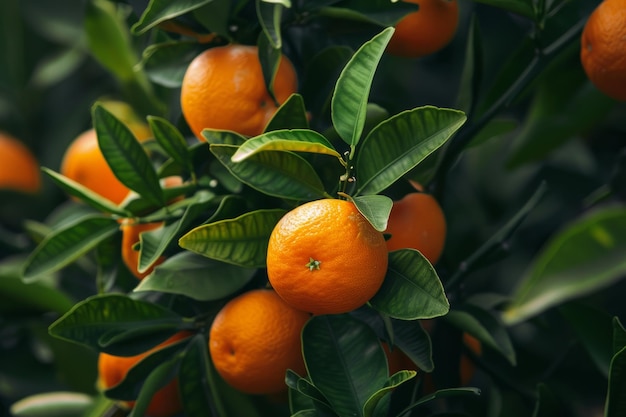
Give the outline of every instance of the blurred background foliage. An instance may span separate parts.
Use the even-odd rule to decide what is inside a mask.
[[[481,266],[465,275],[455,295],[461,299],[477,294],[511,294],[547,240],[599,202],[624,202],[626,181],[625,166],[626,107],[600,94],[586,79],[578,60],[579,42],[573,42],[561,50],[507,107],[498,112],[451,168],[443,185],[435,183],[435,190],[442,203],[449,225],[446,249],[437,269],[444,283],[469,256],[512,218],[543,183],[547,189],[513,236],[506,236]],[[124,81],[121,73],[106,67],[90,45],[88,7],[109,7],[112,3],[69,0],[1,0],[0,5],[0,128],[23,141],[36,155],[41,165],[58,171],[67,145],[80,133],[91,126],[91,105],[103,97],[128,100],[140,114],[163,114],[183,129],[175,80],[172,87],[140,78]],[[95,394],[95,353],[47,336],[47,326],[77,301],[97,291],[79,263],[47,281],[24,285],[20,278],[20,261],[37,242],[37,227],[54,224],[56,211],[73,203],[46,177],[41,193],[32,197],[2,190],[0,197],[0,415],[8,415],[8,405],[30,394],[64,389]],[[537,45],[545,44],[584,18],[599,1],[585,0],[567,1],[547,24],[541,39],[530,39],[537,26],[529,19],[480,2],[461,0],[461,25],[453,42],[439,53],[418,60],[385,56],[378,69],[371,97],[383,113],[393,114],[409,108],[426,105],[465,109],[466,98],[461,95],[465,62],[473,28],[479,27],[481,67],[474,114],[484,112],[523,69]],[[560,398],[570,398],[577,415],[598,415],[604,400],[607,379],[589,356],[588,340],[606,340],[611,316],[624,316],[624,283],[617,281],[606,291],[596,291],[532,320],[509,328],[522,367],[515,368],[488,349],[478,361],[487,370],[476,378],[509,374],[500,380],[518,381],[518,386],[487,394],[513,416],[517,409],[527,410],[535,393],[527,391],[528,383],[545,380]],[[295,21],[284,30],[284,50],[300,71],[303,96],[315,108],[314,89],[324,83],[332,85],[332,73],[305,71],[310,65],[311,52],[337,42],[354,48],[380,29],[379,25],[331,20]],[[128,60],[139,66],[144,48],[155,40],[150,32],[137,36],[129,34]],[[127,30],[139,18],[132,10],[143,10],[148,1],[134,0],[121,10],[122,30]],[[398,197],[407,192],[405,184],[388,189],[389,196]],[[589,327],[563,326],[563,316],[571,322],[589,321]],[[316,129],[325,127],[324,117],[318,118]],[[434,351],[436,359],[446,353]]]

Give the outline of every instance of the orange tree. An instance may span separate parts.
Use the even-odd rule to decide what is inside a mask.
[[[626,414],[623,400],[626,333],[622,325],[626,238],[623,105],[596,89],[580,65],[580,35],[598,0],[459,0],[460,18],[453,40],[425,58],[399,57],[385,52],[397,23],[420,8],[419,2],[328,0],[292,1],[189,0],[184,2],[87,0],[82,10],[68,0],[52,10],[43,3],[4,2],[2,19],[17,10],[38,34],[32,40],[42,54],[50,44],[65,46],[60,59],[30,63],[32,85],[7,82],[7,110],[0,106],[4,131],[21,132],[40,158],[46,182],[43,196],[26,198],[7,191],[1,205],[40,206],[3,220],[0,283],[2,342],[0,397],[4,411],[17,415],[105,416],[113,414],[148,415],[165,387],[175,386],[183,416],[309,416],[604,415],[614,417]],[[221,89],[237,74],[235,66],[217,70],[218,101],[210,94],[180,99],[185,73],[191,62],[205,51],[232,45],[254,45],[260,69],[240,94],[251,102],[233,106]],[[445,243],[442,253],[430,260],[408,243],[387,253],[371,248],[383,244],[393,208],[414,192],[418,182],[446,219],[435,241]],[[59,171],[62,155],[73,138],[92,126],[106,164],[130,193],[119,205]],[[269,258],[285,279],[291,266],[310,291],[296,302],[271,296],[273,308],[254,303],[238,310],[233,329],[221,333],[227,340],[217,360],[210,351],[213,320],[272,284],[267,268]],[[275,227],[289,212],[322,199],[342,199],[351,208],[348,218],[366,225],[371,241],[332,213],[294,231],[316,240],[286,239],[288,248],[267,250]],[[332,280],[368,281],[383,265],[385,274],[368,300],[335,314],[313,314],[299,303],[304,296],[324,305],[324,295],[333,293]],[[97,354],[139,359],[115,386],[97,386]],[[152,138],[142,141],[104,103],[112,97],[128,102],[149,126]],[[290,59],[298,79],[298,90],[286,97],[278,90],[282,55]],[[133,241],[133,272],[125,264],[122,225],[151,225]],[[276,108],[260,134],[248,137],[236,130],[252,119],[254,105],[263,116]],[[229,121],[230,130],[188,125],[186,106],[193,114]],[[3,79],[18,80],[20,54],[7,54]],[[239,351],[250,371],[236,369],[238,384],[225,382]],[[15,99],[33,93],[32,87],[48,98],[37,105]],[[283,391],[277,393],[275,371],[286,364]],[[330,277],[316,294],[313,277]],[[4,39],[23,31],[4,24]],[[163,343],[182,331],[190,336],[172,344]],[[82,108],[82,120],[74,122],[66,113]],[[167,188],[162,178],[181,177],[181,183]],[[262,381],[265,370],[273,370],[271,388]],[[287,324],[279,311],[299,318]],[[68,103],[69,91],[84,98]],[[395,350],[401,359],[389,365]]]

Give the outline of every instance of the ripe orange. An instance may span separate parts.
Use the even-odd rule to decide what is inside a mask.
[[[39,191],[41,187],[41,176],[38,162],[35,157],[27,147],[19,140],[5,132],[0,132],[0,189],[10,190],[27,193],[35,193]]]
[[[222,308],[215,318],[210,330],[209,341],[210,354],[216,369],[225,381],[238,390],[252,394],[272,394],[286,390],[285,371],[290,368],[302,376],[306,372],[301,352],[301,330],[309,318],[309,314],[295,309],[284,302],[274,291],[267,289],[259,289],[246,292],[231,300]]]
[[[62,161],[61,174],[79,183],[115,203],[120,204],[129,194],[130,190],[118,180],[106,161],[98,145],[96,131],[92,127],[78,136],[70,145],[66,151]],[[129,126],[139,141],[143,141],[151,137],[150,131],[144,125],[138,124]]]
[[[124,379],[130,368],[148,355],[161,348],[189,336],[190,332],[179,332],[162,343],[144,353],[138,355],[127,357],[114,356],[106,353],[100,353],[98,361],[98,386],[102,389],[108,389],[118,384]],[[182,411],[182,407],[178,390],[178,381],[174,379],[165,386],[156,392],[147,409],[147,415],[151,417],[170,417]],[[135,402],[129,402],[124,404],[129,407],[133,406]]]
[[[279,295],[289,304],[298,309],[316,314],[336,314],[348,312],[365,304],[378,290],[382,284],[387,270],[388,256],[384,238],[357,209],[352,202],[336,199],[322,199],[303,204],[287,213],[276,225],[270,236],[267,253],[267,272],[270,283]]]
[[[392,208],[385,233],[391,234],[391,238],[387,239],[387,246],[389,251],[405,248],[412,248],[420,251],[433,265],[438,261],[444,247],[446,232],[446,222],[443,211],[435,198],[431,195],[423,193],[409,193],[400,200],[394,202]]]
[[[253,46],[235,45],[209,48],[196,57],[188,67],[183,79],[181,93],[181,105],[183,114],[192,131],[200,140],[204,140],[200,132],[205,128],[210,128],[234,131],[244,135],[255,136],[261,134],[276,110],[278,104],[282,104],[289,96],[297,90],[297,77],[292,63],[283,55],[278,68],[273,86],[277,103],[272,98],[267,90],[258,56],[258,48]]]
[[[166,259],[162,256],[147,270],[142,273],[138,272],[139,251],[135,249],[135,245],[140,242],[140,234],[145,231],[153,230],[163,226],[163,222],[145,223],[135,223],[129,219],[125,219],[120,226],[122,233],[122,260],[128,268],[137,278],[141,280],[151,273],[155,266],[163,262]]]
[[[458,0],[403,0],[406,2],[420,5],[418,10],[408,14],[399,21],[395,27],[395,31],[386,49],[389,54],[397,56],[415,58],[431,54],[438,51],[447,45],[453,38],[457,30],[459,18]]]
[[[589,16],[582,33],[580,57],[584,69],[589,79],[600,91],[617,100],[626,101],[626,0],[603,0]]]

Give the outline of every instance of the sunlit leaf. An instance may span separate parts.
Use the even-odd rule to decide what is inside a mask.
[[[10,410],[11,416],[16,417],[82,417],[93,405],[95,399],[91,396],[81,392],[63,391],[54,391],[29,395],[12,404]]]
[[[266,194],[277,197],[298,200],[311,200],[325,196],[324,186],[314,169],[305,159],[294,153],[285,151],[263,152],[256,153],[240,162],[231,162],[237,148],[230,145],[211,145],[211,151],[233,176],[242,182]]]
[[[275,209],[252,211],[233,219],[223,220],[197,227],[183,236],[179,241],[181,247],[207,257],[229,263],[246,267],[265,267],[268,240],[271,233],[278,220],[285,214],[285,210]]]
[[[407,320],[424,319],[445,315],[449,309],[449,303],[445,294],[442,284],[433,267],[423,255],[414,249],[402,249],[389,253],[389,264],[387,274],[381,287],[375,296],[370,300],[370,304],[377,310],[383,312],[391,317]]]
[[[116,220],[98,215],[88,215],[79,218],[47,235],[44,239],[30,255],[25,264],[23,274],[24,279],[28,282],[58,270],[68,265],[95,248],[98,244],[114,234],[119,230],[119,225]]]
[[[331,315],[327,316],[314,316],[307,323],[302,331],[303,353],[307,368],[307,372],[314,386],[318,388],[331,405],[334,411],[339,415],[363,416],[363,408],[370,396],[383,387],[387,379],[387,366],[385,354],[376,335],[364,324],[346,315]]]
[[[626,259],[623,255],[626,251],[626,209],[619,207],[607,207],[589,213],[552,237],[539,254],[513,294],[511,303],[502,315],[506,323],[513,324],[525,320],[567,300],[589,294],[616,282],[623,277],[626,271]]]
[[[461,111],[425,106],[406,111],[390,118],[373,129],[363,141],[357,152],[356,161],[357,190],[356,195],[363,194],[377,194],[401,178],[429,155],[444,144],[465,121],[466,117]]]
[[[344,68],[336,84],[335,90],[332,98],[331,113],[333,124],[340,137],[349,145],[356,146],[361,137],[365,121],[367,105],[371,86],[377,66],[387,44],[393,33],[394,28],[387,28],[359,48]]]
[[[305,152],[325,154],[341,158],[341,155],[336,151],[331,143],[322,135],[312,130],[304,129],[287,129],[272,131],[250,139],[240,146],[231,158],[233,162],[239,162],[261,151],[282,151]]]

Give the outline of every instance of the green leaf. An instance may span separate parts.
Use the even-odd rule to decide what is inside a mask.
[[[272,45],[271,40],[266,36],[266,32],[261,32],[257,41],[258,55],[265,84],[267,90],[277,106],[278,104],[274,92],[274,82],[282,57],[281,50]],[[280,6],[278,4],[274,9],[280,11]],[[267,7],[273,8],[274,6],[268,5]],[[258,5],[260,0],[256,0]],[[276,35],[281,36],[278,32]]]
[[[613,354],[617,353],[620,350],[624,347],[626,347],[626,330],[623,326],[619,318],[615,316],[612,322],[613,328]]]
[[[101,338],[106,335],[109,339],[115,335],[130,331],[136,331],[139,324],[147,328],[153,326],[158,327],[182,324],[182,318],[173,312],[153,303],[132,299],[122,294],[105,294],[90,297],[78,303],[69,311],[51,325],[49,329],[50,334],[58,338],[85,345],[99,351],[110,351],[110,349],[103,349],[101,345]],[[141,343],[135,343],[128,346],[128,355],[137,354],[147,350],[146,346]],[[168,336],[164,333],[161,341],[165,340]]]
[[[396,415],[401,416],[406,415],[409,411],[420,406],[425,405],[435,400],[456,397],[477,396],[481,395],[481,390],[477,388],[469,387],[464,387],[462,388],[458,388],[442,389],[435,392],[424,396],[412,403]]]
[[[278,221],[285,214],[285,210],[275,209],[267,209],[250,212],[233,219],[223,220],[200,226],[193,229],[183,236],[179,241],[181,247],[204,256],[229,263],[245,267],[264,267],[266,262],[267,247],[270,234]]]
[[[488,5],[508,11],[512,12],[531,19],[534,19],[534,11],[530,1],[524,0],[475,0],[479,3],[487,4]]]
[[[88,215],[77,219],[47,235],[44,239],[30,255],[25,264],[23,272],[23,278],[26,282],[30,282],[43,276],[59,270],[75,261],[97,246],[101,242],[116,233],[120,229],[117,220],[99,215]]]
[[[387,223],[393,202],[389,197],[381,195],[369,195],[367,196],[359,196],[352,199],[356,207],[359,211],[372,225],[377,231],[382,232],[387,229]]]
[[[575,302],[571,302],[564,305],[559,308],[559,312],[563,315],[578,337],[577,340],[583,345],[598,369],[603,375],[608,377],[610,364],[611,359],[614,353],[612,344],[614,335],[613,320],[610,314],[606,311],[590,305]]]
[[[619,207],[607,207],[589,213],[553,236],[539,254],[513,294],[511,303],[502,314],[506,324],[518,323],[540,313],[549,308],[571,299],[585,295],[606,287],[623,278],[626,271],[626,259],[623,255],[626,250],[626,209]]]
[[[129,81],[135,77],[133,68],[137,60],[132,48],[129,34],[122,17],[113,3],[103,0],[93,0],[86,3],[85,30],[89,50],[99,62],[120,80]]]
[[[48,175],[57,185],[70,195],[75,197],[98,210],[123,217],[128,217],[130,213],[120,208],[109,200],[101,196],[90,189],[71,179],[45,167],[41,167],[42,171]]]
[[[240,146],[231,159],[234,162],[240,162],[251,156],[263,151],[283,151],[306,152],[331,155],[341,159],[341,155],[337,152],[331,143],[322,135],[316,131],[305,129],[287,129],[272,131],[250,139]]]
[[[375,416],[375,411],[383,399],[391,393],[395,388],[412,379],[417,375],[417,372],[404,370],[398,372],[390,377],[382,388],[369,397],[364,406],[363,413],[365,417],[371,417]]]
[[[303,97],[301,94],[293,93],[288,98],[277,110],[270,120],[266,128],[266,132],[278,130],[291,129],[308,129],[309,125],[308,118]]]
[[[377,337],[365,324],[346,315],[313,316],[307,323],[302,331],[303,351],[308,373],[312,383],[324,396],[338,415],[363,416],[363,408],[368,399],[385,384],[387,377],[387,367],[385,354]]]
[[[465,59],[461,79],[461,83],[459,87],[458,108],[468,114],[472,114],[477,102],[482,83],[483,67],[483,56],[482,39],[478,20],[474,14],[471,19],[467,39],[465,51]]]
[[[364,125],[368,99],[374,74],[387,44],[393,33],[394,28],[386,28],[372,39],[361,46],[352,57],[343,70],[336,84],[331,104],[331,113],[333,124],[339,135],[349,146],[355,146],[360,140]]]
[[[330,405],[319,390],[307,379],[301,377],[289,369],[286,371],[285,382],[289,388],[289,404],[292,415],[298,415],[299,412],[305,413],[310,411],[314,412],[316,417],[336,417],[336,415],[332,410]]]
[[[370,300],[370,304],[377,310],[395,318],[406,320],[425,319],[445,315],[449,310],[449,303],[444,292],[442,284],[433,267],[423,255],[414,249],[402,249],[389,253],[389,263],[388,270],[383,283],[376,295]]]
[[[12,404],[10,410],[10,415],[14,417],[83,417],[85,413],[94,403],[94,398],[84,393],[65,391],[55,391],[36,394],[27,396]]]
[[[167,120],[159,117],[152,116],[148,116],[148,120],[150,128],[153,133],[156,140],[172,159],[186,169],[188,173],[194,172],[194,168],[192,162],[187,143],[185,139],[178,129]]]
[[[188,66],[195,57],[204,50],[204,46],[198,44],[197,42],[176,40],[147,46],[143,53],[141,65],[149,79],[156,84],[169,88],[177,88],[181,87],[185,72]]]
[[[199,301],[213,301],[230,296],[245,286],[254,276],[256,269],[250,268],[244,268],[211,259],[189,252],[182,252],[169,258],[163,263],[156,267],[152,274],[141,281],[134,291],[138,292],[145,291],[156,291],[173,294],[180,294]]]
[[[127,126],[120,121],[100,104],[96,104],[93,109],[93,122],[97,135],[98,143],[104,157],[117,178],[126,186],[157,206],[165,206],[165,201],[158,177],[150,160],[144,149]]]
[[[283,198],[297,200],[312,200],[325,196],[324,186],[321,180],[313,168],[305,159],[294,153],[282,151],[266,152],[260,152],[250,156],[241,162],[232,162],[232,157],[236,154],[237,147],[230,145],[211,145],[210,150],[230,173],[240,181],[268,195]]]
[[[281,21],[283,8],[284,6],[275,2],[269,2],[261,0],[256,0],[256,9],[258,20],[263,30],[263,34],[270,43],[272,48],[279,50],[282,48],[281,28]]]
[[[247,141],[246,137],[238,133],[230,131],[219,130],[209,129],[203,129],[202,134],[208,143],[212,145],[229,145],[238,146],[243,144]]]
[[[63,314],[71,308],[74,303],[65,292],[55,286],[57,285],[46,280],[40,280],[36,282],[26,283],[22,280],[22,273],[25,259],[21,256],[16,257],[4,257],[0,263],[0,314],[5,314],[9,315],[13,311],[20,311],[25,310],[47,312],[51,311],[56,313]]]
[[[357,195],[362,194],[376,194],[390,186],[445,143],[465,122],[466,116],[460,111],[449,109],[443,109],[430,106],[425,106],[406,111],[390,118],[373,129],[363,141],[357,151],[356,156]]]
[[[361,0],[347,0],[339,3],[341,7],[336,6],[323,8],[319,11],[322,15],[331,17],[337,19],[344,19],[372,23],[382,26],[394,26],[402,17],[411,12],[419,10],[417,5],[402,1],[376,0],[363,1]],[[333,4],[339,2],[329,2]]]
[[[211,2],[213,0],[181,0],[174,2],[167,0],[150,0],[149,4],[137,23],[132,26],[131,31],[136,35],[144,33],[155,26],[164,21],[169,20],[201,7],[202,6]]]
[[[482,345],[491,347],[495,351],[501,354],[512,366],[516,366],[516,354],[513,345],[504,325],[493,313],[477,306],[466,304],[447,313],[446,319],[455,326],[471,335],[481,342]]]
[[[623,394],[626,390],[626,346],[614,354],[610,365],[608,389],[605,405],[605,417],[623,417],[626,413],[626,398]]]

